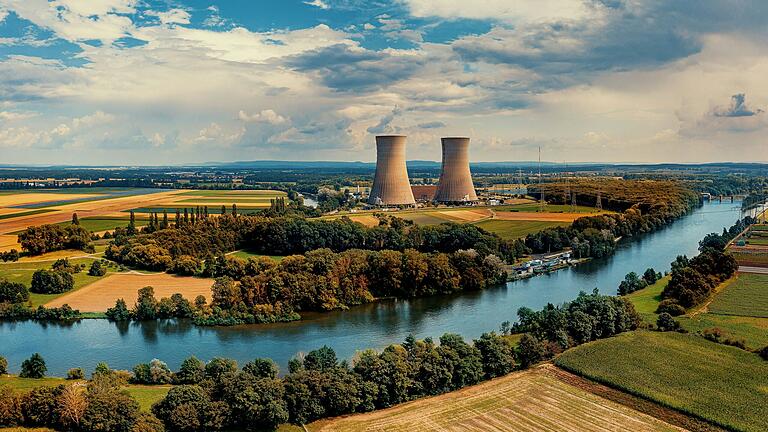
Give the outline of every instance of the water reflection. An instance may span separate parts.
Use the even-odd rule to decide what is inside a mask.
[[[327,345],[333,347],[341,358],[351,358],[358,349],[380,348],[394,342],[401,342],[410,332],[419,337],[437,337],[446,332],[459,333],[468,338],[476,338],[483,332],[497,329],[502,321],[514,319],[518,307],[540,308],[548,303],[558,304],[572,299],[581,291],[590,291],[597,286],[603,293],[613,293],[626,273],[652,267],[659,271],[668,270],[669,264],[678,254],[695,255],[699,239],[709,232],[720,232],[724,226],[730,226],[739,215],[740,203],[711,203],[660,231],[622,242],[613,256],[549,274],[478,292],[400,301],[391,300],[323,314],[306,314],[302,322],[220,328],[196,327],[188,320],[168,320],[144,323],[111,323],[105,320],[86,320],[67,324],[26,322],[0,324],[0,353],[8,358],[12,371],[17,371],[22,360],[39,351],[47,361],[50,373],[60,375],[74,365],[91,369],[100,361],[107,361],[112,367],[129,369],[137,363],[160,357],[175,368],[190,354],[206,360],[216,356],[228,356],[244,362],[256,357],[271,357],[283,366],[296,353]]]

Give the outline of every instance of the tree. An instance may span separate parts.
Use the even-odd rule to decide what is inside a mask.
[[[156,319],[158,302],[154,296],[154,290],[152,286],[147,286],[138,290],[138,298],[133,310],[133,317],[138,320],[152,320]]]
[[[656,272],[653,268],[648,268],[644,273],[642,277],[642,278],[646,283],[647,285],[651,285],[655,283],[662,278],[662,277],[661,273]]]
[[[59,419],[56,411],[57,405],[57,400],[63,389],[63,386],[53,387],[41,386],[33,389],[24,397],[23,410],[27,424],[34,426],[53,426],[57,424]]]
[[[80,222],[77,214],[76,212],[72,214],[72,219],[71,223],[74,225],[80,225]]]
[[[88,402],[84,391],[80,389],[75,385],[67,385],[61,392],[58,397],[55,410],[60,423],[66,428],[70,430],[79,430],[83,418],[88,405]]]
[[[7,366],[8,368],[8,363],[6,358],[1,356],[0,357],[0,376],[4,375],[8,373]]]
[[[25,285],[21,283],[8,281],[3,279],[4,280],[0,280],[0,303],[21,303],[26,302],[29,298],[29,292]]]
[[[514,348],[511,342],[502,336],[497,335],[495,332],[483,333],[480,338],[474,341],[474,346],[479,350],[482,357],[483,370],[486,378],[492,378],[504,375],[512,371],[515,366],[515,361]]]
[[[62,226],[49,224],[29,227],[18,235],[18,239],[24,251],[31,255],[39,255],[48,252],[64,249],[67,241],[67,235]]]
[[[325,345],[317,350],[310,351],[304,358],[303,365],[305,369],[311,370],[322,371],[324,372],[336,368],[338,361],[335,351],[331,348]]]
[[[47,367],[43,358],[39,353],[35,353],[28,359],[23,361],[21,365],[21,372],[19,376],[23,378],[35,378],[39,379],[44,377],[47,371]]]
[[[151,413],[142,411],[138,414],[130,432],[164,432],[165,430],[163,423],[155,416]]]
[[[101,390],[90,390],[87,394],[87,407],[85,411],[81,422],[83,430],[89,432],[130,432],[139,415],[139,403],[125,391],[121,391],[116,389]]]
[[[154,359],[147,363],[141,363],[135,366],[133,370],[133,375],[132,382],[138,384],[148,384],[152,385],[165,384],[170,384],[173,380],[173,374],[166,364],[158,359]]]
[[[87,275],[99,277],[106,275],[107,271],[106,265],[99,260],[92,262]]]
[[[227,310],[232,308],[239,304],[242,300],[240,290],[235,284],[232,278],[225,276],[216,279],[211,289],[212,299],[212,305],[217,306],[223,309]]]
[[[124,299],[121,298],[117,300],[114,307],[107,309],[105,314],[109,320],[116,321],[129,321],[131,318],[131,314]]]
[[[268,378],[272,379],[276,378],[279,372],[277,364],[272,359],[267,359],[257,358],[250,362],[246,363],[243,367],[243,372],[247,373],[256,378]]]
[[[57,294],[66,292],[70,290],[74,287],[74,279],[71,273],[64,271],[58,271],[39,269],[34,272],[32,277],[31,290],[33,293],[46,294]]]
[[[205,374],[207,378],[210,378],[215,381],[220,381],[222,376],[228,373],[232,373],[236,372],[238,368],[237,363],[235,360],[223,358],[215,357],[208,362],[205,366]]]
[[[527,333],[522,336],[518,345],[517,354],[522,367],[526,368],[542,360],[546,357],[547,353],[546,341],[541,341],[533,335]]]
[[[191,356],[183,361],[180,367],[179,372],[175,374],[175,381],[180,384],[196,384],[202,381],[205,377],[205,364],[194,356]]]
[[[133,210],[130,210],[129,215],[129,223],[127,229],[127,233],[130,237],[131,236],[135,235],[137,232],[135,221],[135,214]]]
[[[207,429],[205,427],[208,422],[206,415],[210,410],[211,401],[207,392],[201,387],[197,385],[181,385],[172,388],[162,400],[153,405],[152,410],[153,414],[165,424],[168,429],[175,431],[203,431]]]
[[[68,370],[67,375],[67,380],[81,380],[85,378],[85,375],[83,369],[79,368],[72,368]]]

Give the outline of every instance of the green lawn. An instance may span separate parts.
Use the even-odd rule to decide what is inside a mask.
[[[725,289],[718,294],[709,306],[709,312],[714,314],[729,315],[733,315],[768,318],[768,275],[743,273],[740,273],[735,280],[728,285]]]
[[[155,386],[135,385],[130,385],[126,387],[126,389],[130,395],[134,397],[139,403],[142,410],[149,411],[154,403],[164,398],[173,386],[169,385],[159,385]]]
[[[270,258],[278,262],[282,260],[285,256],[269,255],[264,255],[248,249],[237,251],[229,255],[232,256],[243,259],[247,259],[252,257],[265,256]]]
[[[425,212],[423,213],[417,213],[403,214],[398,216],[406,220],[410,220],[419,225],[437,225],[448,222],[451,220],[444,217],[442,217],[436,212]]]
[[[62,378],[48,377],[40,379],[22,378],[16,376],[4,375],[0,377],[0,386],[4,385],[20,391],[27,391],[39,387],[54,387],[68,382]]]
[[[540,231],[544,229],[559,226],[567,226],[571,224],[564,222],[531,221],[499,220],[495,219],[475,223],[475,225],[488,231],[496,234],[505,239],[515,239],[525,237],[526,235]]]
[[[44,262],[30,262],[0,263],[0,279],[5,279],[9,281],[22,283],[28,287],[31,285],[32,276],[35,271],[39,269],[49,269],[53,263],[51,260]],[[95,259],[87,258],[69,259],[71,265],[81,264],[85,264],[85,269],[79,273],[73,274],[74,282],[74,287],[72,291],[79,289],[103,277],[89,276],[87,273],[89,267]],[[33,307],[44,304],[65,294],[40,294],[30,293],[30,297]]]
[[[641,331],[636,331],[582,345],[567,351],[554,361],[557,365],[575,373],[704,419],[730,429],[749,431],[764,431],[768,414],[768,363],[755,354],[736,348],[714,343],[694,335]]]
[[[645,321],[655,323],[657,316],[655,312],[661,300],[661,293],[666,286],[670,278],[669,276],[662,278],[654,284],[649,286],[644,289],[637,291],[626,296],[633,304],[638,313],[642,316]]]

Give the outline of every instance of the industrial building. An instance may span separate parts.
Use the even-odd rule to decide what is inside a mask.
[[[442,143],[442,168],[438,186],[434,201],[446,203],[465,203],[474,202],[478,200],[472,179],[469,164],[469,145],[470,139],[465,137],[445,137],[441,139]]]
[[[377,162],[373,186],[368,199],[369,204],[378,205],[415,205],[415,200],[412,191],[406,167],[406,137],[401,135],[384,135],[376,137]]]

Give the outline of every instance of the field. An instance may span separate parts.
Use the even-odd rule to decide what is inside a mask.
[[[476,225],[490,232],[495,233],[505,239],[513,239],[525,237],[528,234],[537,232],[547,228],[559,226],[567,226],[570,224],[563,222],[522,221],[499,220],[495,219],[477,223]]]
[[[210,288],[213,283],[213,279],[173,276],[165,273],[151,274],[129,273],[112,274],[79,290],[70,292],[47,303],[45,307],[57,307],[67,303],[73,308],[85,312],[103,312],[114,305],[117,299],[123,298],[130,307],[137,301],[137,290],[147,286],[154,287],[156,298],[169,297],[173,294],[180,293],[188,300],[193,301],[197,295],[203,295],[210,301]]]
[[[669,281],[670,277],[664,277],[654,284],[626,296],[633,304],[638,313],[647,321],[655,323],[657,316],[655,312],[661,299],[661,293]]]
[[[129,216],[123,217],[107,217],[79,218],[80,225],[92,232],[98,233],[106,231],[111,231],[118,227],[127,227],[129,223]],[[134,224],[138,227],[144,226],[148,224],[148,219],[142,219],[137,217]],[[62,222],[61,225],[67,225],[71,222]]]
[[[570,371],[608,385],[651,400],[730,429],[753,431],[764,430],[768,407],[768,363],[755,354],[736,348],[710,342],[698,336],[675,333],[636,331],[582,345],[567,351],[556,359],[556,364]]]
[[[247,260],[248,258],[262,256],[266,256],[278,262],[282,260],[285,256],[273,255],[265,255],[246,249],[242,250],[236,251],[228,255]]]
[[[575,430],[592,431],[617,430],[648,431],[667,431],[680,430],[669,424],[566,383],[556,377],[551,366],[546,365],[525,371],[513,373],[491,381],[439,396],[422,399],[380,411],[312,423],[308,428],[311,432],[396,431],[525,431]]]
[[[754,250],[748,250],[748,248],[737,248],[733,247],[729,250],[737,261],[739,265],[743,266],[764,267],[768,267],[768,248],[764,251]]]
[[[712,302],[708,308],[709,312],[714,314],[743,316],[768,318],[768,275],[745,273],[740,273],[735,280],[730,283]]]
[[[49,269],[53,261],[21,262],[13,263],[0,263],[0,279],[5,279],[9,281],[22,283],[28,287],[30,286],[33,273],[39,269]],[[86,271],[90,265],[96,259],[88,258],[69,259],[72,265],[83,264],[86,270],[73,274],[74,282],[74,289],[68,293],[60,294],[40,294],[30,293],[30,300],[34,307],[53,301],[60,297],[70,294],[86,286],[103,278],[96,276],[89,276]]]

